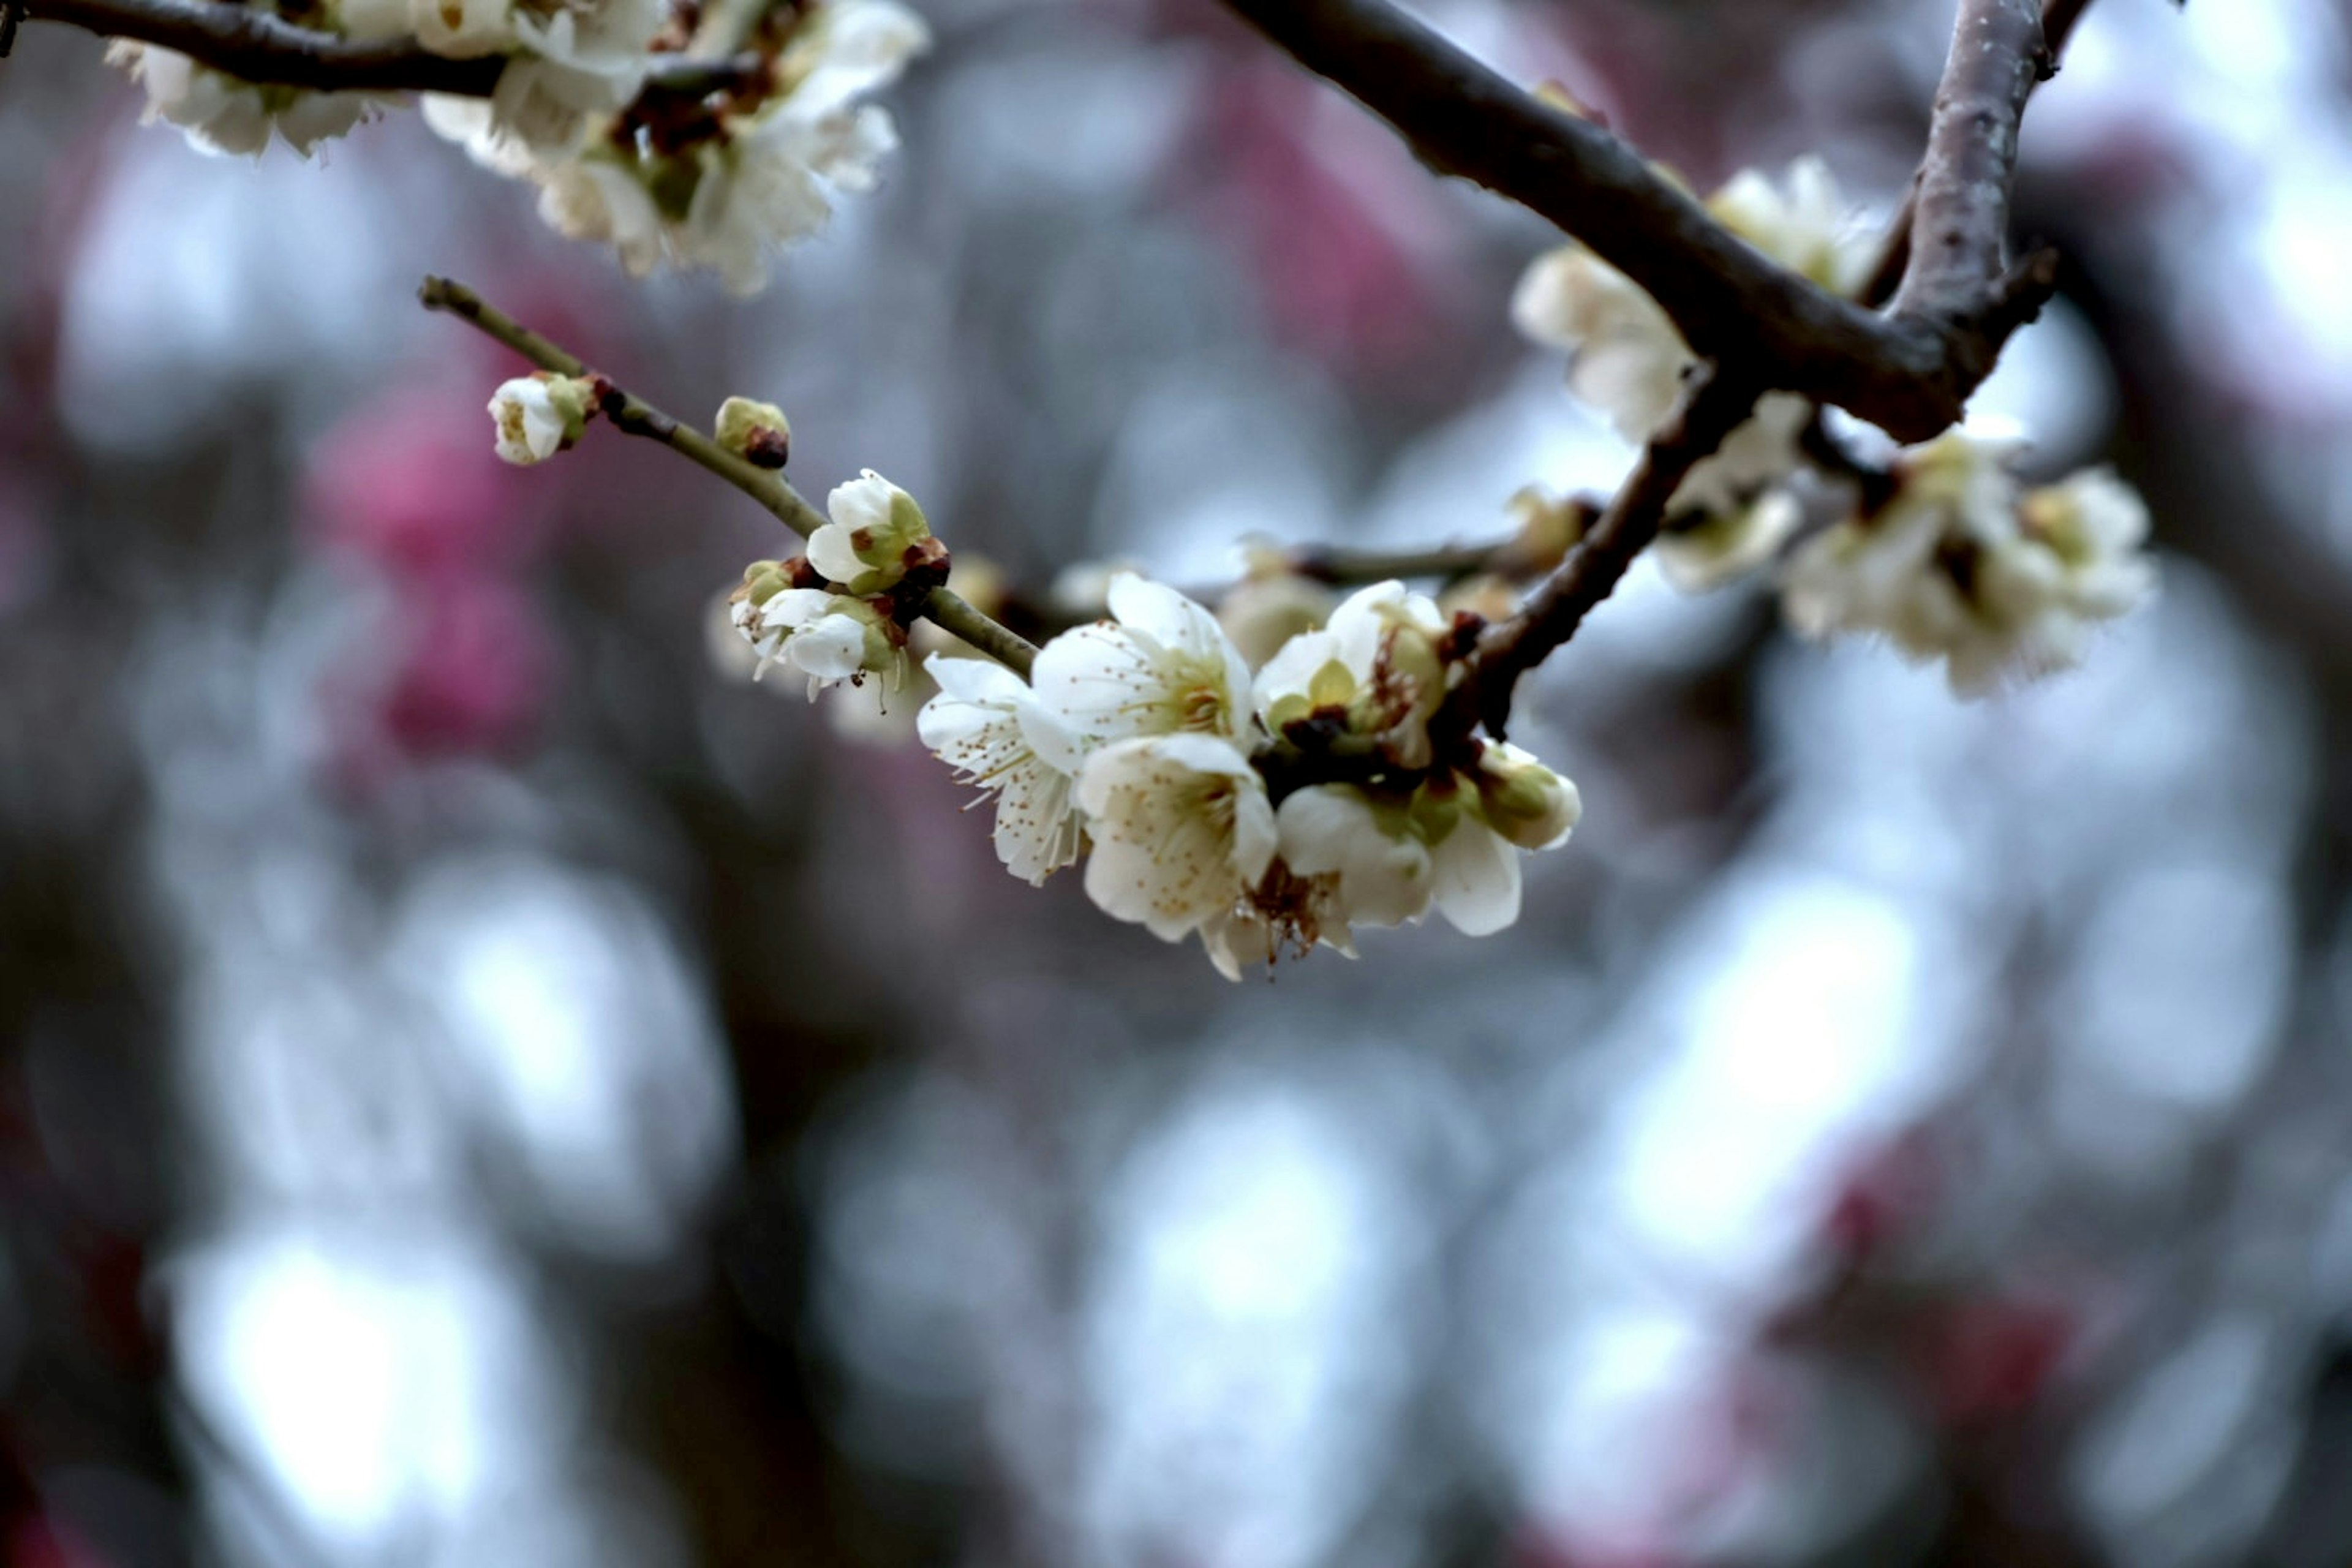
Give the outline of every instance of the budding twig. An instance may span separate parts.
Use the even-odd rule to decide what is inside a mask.
[[[446,279],[427,276],[419,289],[419,300],[426,309],[453,314],[544,370],[562,375],[589,378],[597,390],[600,412],[620,431],[661,442],[751,497],[803,539],[827,522],[827,518],[777,473],[756,466],[719,445],[712,437],[627,392],[550,340],[520,325],[465,286]],[[943,586],[931,589],[922,603],[921,615],[942,628],[1025,677],[1036,654],[1035,647]]]

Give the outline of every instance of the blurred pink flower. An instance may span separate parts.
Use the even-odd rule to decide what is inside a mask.
[[[416,387],[394,392],[358,411],[323,436],[311,450],[306,507],[323,542],[390,571],[415,573],[521,564],[536,555],[547,537],[549,485],[520,482],[494,456],[490,426],[480,407],[484,394]]]
[[[1321,85],[1293,71],[1252,66],[1236,68],[1215,79],[1200,102],[1201,163],[1213,172],[1206,195],[1213,218],[1240,242],[1276,330],[1315,353],[1370,369],[1393,365],[1433,347],[1443,325],[1430,272],[1447,229],[1433,188],[1381,128],[1360,116],[1321,116]]]
[[[455,574],[404,585],[400,608],[402,653],[381,710],[386,733],[402,751],[415,758],[457,752],[511,752],[534,732],[551,689],[556,657],[550,630],[530,595],[499,577]]]
[[[1926,1371],[1936,1412],[1948,1424],[1971,1425],[2016,1415],[2042,1396],[2077,1340],[2078,1325],[2075,1310],[2056,1300],[1990,1297],[1960,1301],[1928,1320],[1925,1343]]]

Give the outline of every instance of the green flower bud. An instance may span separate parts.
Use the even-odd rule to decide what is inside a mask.
[[[790,430],[786,416],[775,405],[732,395],[724,401],[715,421],[714,433],[719,446],[761,468],[782,468],[789,456]]]
[[[1539,850],[1565,840],[1580,817],[1580,797],[1574,784],[1540,763],[1531,754],[1507,743],[1495,742],[1484,748],[1475,779],[1481,810],[1489,826],[1499,836],[1523,848]]]
[[[884,593],[898,584],[908,569],[911,550],[932,537],[926,518],[911,496],[869,469],[858,479],[838,486],[827,499],[830,521],[810,536],[807,559],[824,577],[850,595],[863,596]]]

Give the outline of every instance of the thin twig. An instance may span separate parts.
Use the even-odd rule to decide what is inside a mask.
[[[662,443],[744,492],[803,539],[828,520],[777,473],[755,466],[724,448],[709,437],[625,391],[548,339],[519,324],[463,285],[444,278],[427,277],[418,289],[424,307],[455,315],[544,370],[563,375],[592,378],[599,387],[601,413],[619,430]],[[922,604],[923,616],[1025,677],[1035,656],[1036,647],[944,587],[932,589]]]
[[[327,91],[417,91],[480,98],[490,97],[509,59],[500,54],[455,59],[424,50],[413,37],[362,40],[297,26],[257,7],[217,0],[9,0],[7,14],[167,47],[247,82]],[[647,89],[698,96],[740,84],[764,67],[756,55],[719,60],[680,58],[662,65],[647,79]]]

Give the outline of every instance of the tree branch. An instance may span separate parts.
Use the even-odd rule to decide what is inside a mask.
[[[419,289],[419,300],[426,309],[453,314],[521,355],[541,369],[566,376],[593,378],[601,392],[600,412],[621,432],[661,442],[751,497],[803,539],[829,520],[777,473],[753,465],[723,447],[711,437],[624,390],[546,338],[521,326],[460,283],[428,276]],[[945,587],[937,587],[925,597],[921,612],[924,617],[1026,678],[1037,649]]]
[[[2008,216],[2018,148],[2018,128],[2028,96],[2052,68],[2036,0],[1960,0],[1945,73],[1936,100],[1928,142],[1916,185],[1909,264],[1893,305],[1897,314],[1956,321],[1980,316],[1996,307],[2008,289]]]
[[[1917,179],[1889,228],[1876,264],[1859,298],[1867,305],[1880,305],[1894,297],[1908,268],[1919,188]],[[2042,27],[2048,67],[2028,84],[2028,92],[2055,71],[2074,29],[2088,10],[2092,0],[2046,0],[2042,15]]]
[[[1338,84],[1392,126],[1427,165],[1471,179],[1544,216],[1643,287],[1672,318],[1695,353],[1763,384],[1849,409],[1904,440],[1926,440],[1958,420],[1967,398],[1990,365],[2013,312],[1984,321],[1927,319],[1904,311],[1885,317],[1828,293],[1735,237],[1624,142],[1601,127],[1547,104],[1515,86],[1385,0],[1226,0],[1228,5],[1308,68]]]
[[[490,96],[509,59],[503,54],[457,59],[425,51],[413,37],[360,40],[292,25],[262,10],[222,0],[11,0],[9,14],[169,48],[247,82],[325,91],[418,91],[481,98]],[[647,78],[647,89],[702,95],[738,84],[763,67],[755,55],[719,60],[677,58]]]
[[[1607,598],[1643,551],[1656,539],[1674,496],[1693,468],[1715,452],[1752,411],[1760,391],[1721,367],[1700,369],[1670,419],[1652,437],[1635,468],[1588,535],[1511,619],[1488,629],[1480,638],[1463,680],[1447,700],[1453,713],[1432,727],[1465,734],[1479,722],[1497,740],[1505,738],[1517,681],[1572,637],[1588,613]]]

